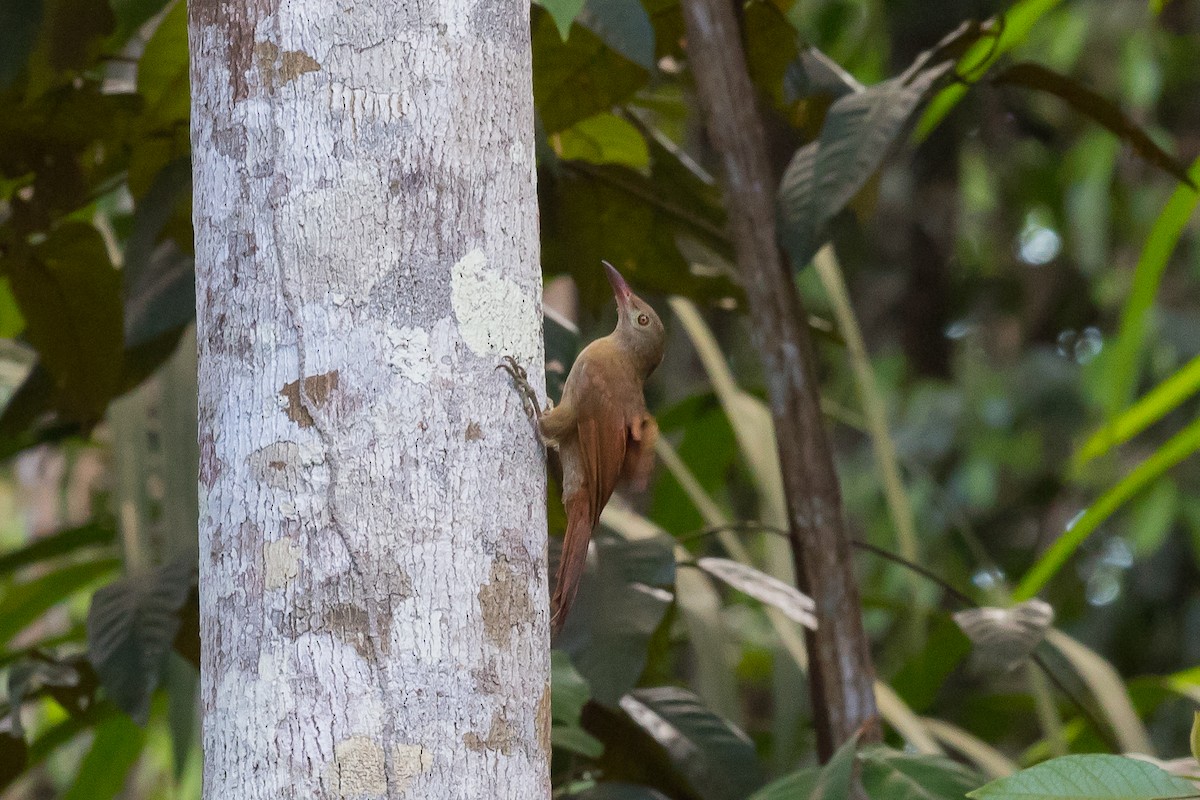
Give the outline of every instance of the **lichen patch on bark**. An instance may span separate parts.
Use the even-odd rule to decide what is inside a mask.
[[[451,300],[462,338],[473,352],[480,356],[512,355],[520,360],[539,350],[536,334],[540,329],[536,299],[519,285],[488,264],[486,255],[482,249],[476,247],[462,257],[453,267],[451,279]]]
[[[255,60],[263,86],[267,91],[271,92],[294,80],[304,73],[319,71],[322,65],[308,54],[300,50],[281,50],[274,42],[264,41],[255,44],[254,49]]]
[[[339,370],[334,370],[327,373],[307,377],[303,379],[303,393],[300,381],[293,381],[283,386],[278,395],[285,399],[284,409],[289,418],[303,428],[309,428],[315,423],[308,408],[321,409],[326,405],[332,393],[338,388],[339,378]]]
[[[485,633],[491,641],[501,646],[507,646],[513,633],[513,626],[520,621],[530,619],[533,613],[532,603],[528,593],[527,583],[516,575],[507,558],[500,556],[493,560],[488,583],[480,587],[478,597],[484,621]]]
[[[393,785],[397,791],[404,792],[416,777],[432,768],[434,761],[434,754],[420,745],[402,744],[392,746],[392,761],[394,776]]]
[[[376,797],[387,793],[385,752],[379,743],[366,736],[355,736],[338,742],[335,746],[334,759],[330,766],[331,782],[337,797],[346,799]]]
[[[263,548],[265,584],[265,589],[276,589],[284,587],[298,575],[300,558],[302,551],[292,539],[285,537],[265,544]]]
[[[483,432],[479,423],[473,421],[468,424],[465,435],[465,441],[477,441],[483,438]]]

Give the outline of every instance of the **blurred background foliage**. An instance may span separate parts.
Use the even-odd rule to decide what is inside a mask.
[[[1200,688],[1200,467],[1200,272],[1195,159],[1200,147],[1200,2],[1127,0],[750,0],[738,8],[780,192],[781,233],[818,336],[822,393],[859,560],[865,617],[875,651],[888,748],[860,752],[864,781],[877,799],[906,776],[930,788],[922,797],[955,797],[990,778],[1065,752],[1140,752],[1167,760],[1182,756]],[[195,362],[185,4],[161,0],[26,0],[0,6],[0,509],[0,785],[13,797],[198,797],[197,626],[189,578],[196,555]],[[780,482],[761,375],[733,269],[714,163],[690,86],[680,9],[675,0],[546,0],[532,8],[543,266],[548,283],[548,383],[552,395],[579,344],[612,325],[599,259],[609,259],[660,309],[672,334],[667,358],[648,390],[665,435],[652,491],[609,507],[582,593],[554,657],[554,776],[558,794],[592,799],[805,797],[816,779],[801,634],[802,601],[762,575],[792,581]],[[950,616],[970,605],[1005,607],[1038,596],[1049,602],[990,617]],[[867,547],[898,553],[948,584],[955,592]],[[564,522],[552,495],[552,528]]]

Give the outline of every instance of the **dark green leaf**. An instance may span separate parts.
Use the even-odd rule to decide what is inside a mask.
[[[967,796],[979,800],[1168,800],[1172,798],[1193,798],[1200,794],[1193,783],[1171,775],[1149,762],[1113,755],[1071,755],[1047,761],[969,792]]]
[[[1116,104],[1079,82],[1039,64],[1028,62],[1019,62],[1005,69],[993,78],[996,83],[1016,85],[1053,94],[1066,102],[1079,112],[1088,116],[1128,143],[1145,159],[1189,186],[1196,188],[1188,173],[1187,167],[1162,149],[1143,128],[1125,114]]]
[[[576,668],[589,684],[594,698],[602,703],[615,704],[637,682],[646,664],[647,645],[661,621],[673,597],[663,587],[673,585],[675,563],[672,541],[666,537],[628,542],[602,532],[594,539],[598,558],[588,563],[576,602],[555,645],[569,654]]]
[[[781,237],[796,269],[804,267],[827,238],[826,227],[836,214],[845,208],[878,169],[902,137],[919,106],[933,88],[950,70],[952,63],[944,63],[918,74],[909,82],[895,78],[839,98],[829,109],[818,140],[799,149],[785,172],[779,190]]]
[[[115,16],[117,29],[114,38],[114,42],[121,43],[127,40],[130,35],[165,7],[172,0],[108,0]],[[183,0],[175,0],[178,4],[183,5]]]
[[[551,669],[552,692],[551,697],[551,715],[553,720],[577,724],[580,718],[580,712],[591,695],[587,682],[575,669],[571,663],[569,655],[562,650],[552,650]]]
[[[914,754],[899,751],[878,745],[863,748],[859,753],[861,782],[869,797],[891,800],[962,800],[965,793],[979,786],[982,779],[970,770],[945,757]]]
[[[188,757],[198,732],[200,713],[198,696],[199,684],[199,670],[177,655],[168,659],[164,683],[168,696],[168,708],[167,713],[174,759],[174,774],[178,782],[187,765]]]
[[[910,708],[919,713],[926,712],[932,707],[945,680],[970,652],[971,646],[970,642],[955,623],[947,617],[939,616],[928,631],[924,647],[914,654],[888,682]]]
[[[816,789],[821,772],[821,767],[809,767],[772,782],[752,795],[748,800],[808,800]]]
[[[141,754],[145,741],[145,732],[126,716],[115,716],[97,726],[92,744],[79,767],[74,783],[62,796],[62,800],[110,800],[122,794],[129,773]]]
[[[115,30],[115,20],[107,0],[44,0],[44,17],[36,48],[30,57],[31,91],[36,95],[70,75],[91,65],[100,54],[104,38]]]
[[[74,552],[85,547],[110,544],[115,540],[116,531],[111,523],[92,521],[80,527],[65,529],[56,533],[38,538],[19,549],[0,555],[0,575],[7,575],[23,567]]]
[[[151,694],[158,685],[166,658],[180,626],[180,613],[192,585],[195,565],[188,560],[179,559],[145,574],[124,578],[96,592],[88,615],[88,638],[89,656],[110,699],[141,725],[148,719]]]
[[[0,89],[6,88],[18,75],[24,67],[37,39],[43,16],[43,0],[11,0],[0,5]]]
[[[553,19],[559,34],[564,41],[568,39],[572,24],[582,10],[586,0],[539,0],[539,4],[545,9]]]
[[[24,254],[16,254],[6,262],[9,278],[27,321],[26,337],[37,349],[43,365],[54,381],[62,411],[80,422],[99,419],[117,390],[122,364],[122,316],[119,272],[112,267],[103,241],[96,229],[84,223],[69,222],[54,230],[42,245]]]
[[[110,558],[67,566],[11,588],[0,603],[0,644],[4,644],[47,611],[65,601],[77,592],[104,578],[120,566],[119,560]]]
[[[579,726],[553,725],[551,732],[551,739],[552,747],[559,750],[564,750],[591,758],[597,758],[601,756],[604,750],[604,744]]]
[[[533,25],[534,90],[537,109],[547,133],[553,134],[597,113],[609,110],[630,96],[648,80],[648,74],[646,70],[612,50],[597,36],[584,28],[576,28],[568,41],[563,42],[549,14],[534,14]]]
[[[648,167],[650,162],[649,150],[637,127],[628,121],[613,114],[602,113],[581,121],[560,133],[558,137],[558,145],[561,159],[585,161],[594,164],[613,164],[626,166],[639,171]]]
[[[588,0],[578,18],[579,22],[602,39],[608,47],[620,54],[630,61],[652,72],[656,69],[655,48],[655,32],[649,16],[640,0]]]
[[[686,690],[674,686],[635,690],[621,699],[620,706],[666,753],[674,769],[684,778],[691,789],[701,800],[741,800],[763,785],[763,777],[753,744],[743,732],[705,707],[698,697]]]
[[[138,347],[169,331],[181,328],[195,318],[195,277],[192,258],[182,253],[171,241],[160,242],[161,233],[183,201],[190,197],[191,179],[191,159],[179,159],[163,169],[149,190],[136,206],[132,231],[127,241],[123,272],[125,301],[124,312],[126,347]]]
[[[187,22],[187,3],[180,1],[163,18],[148,42],[138,64],[137,87],[145,102],[144,124],[147,129],[158,129],[188,120],[190,113],[190,93]]]

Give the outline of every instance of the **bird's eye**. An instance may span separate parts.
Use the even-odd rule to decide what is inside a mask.
[[[648,315],[644,314],[640,314],[637,319],[638,326],[644,326],[648,325],[649,321]]]

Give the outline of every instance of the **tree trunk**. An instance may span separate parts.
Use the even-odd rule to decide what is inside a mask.
[[[864,631],[850,542],[845,528],[839,483],[820,408],[813,349],[806,325],[807,318],[776,240],[774,189],[761,122],[731,0],[684,0],[689,65],[694,75],[697,94],[706,112],[707,131],[724,168],[724,194],[740,275],[747,295],[757,347],[763,359],[788,505],[789,529],[799,587],[815,599],[819,628],[805,631],[809,654],[809,676],[819,755],[826,760],[841,743],[860,730],[864,741],[877,740],[880,734],[873,690],[874,675],[869,645]]]
[[[204,796],[209,800],[252,798],[549,798],[549,666],[544,463],[535,436],[506,375],[493,368],[508,353],[541,375],[542,356],[528,3],[522,0],[398,4],[384,0],[193,0],[190,13],[199,367],[200,527]]]

